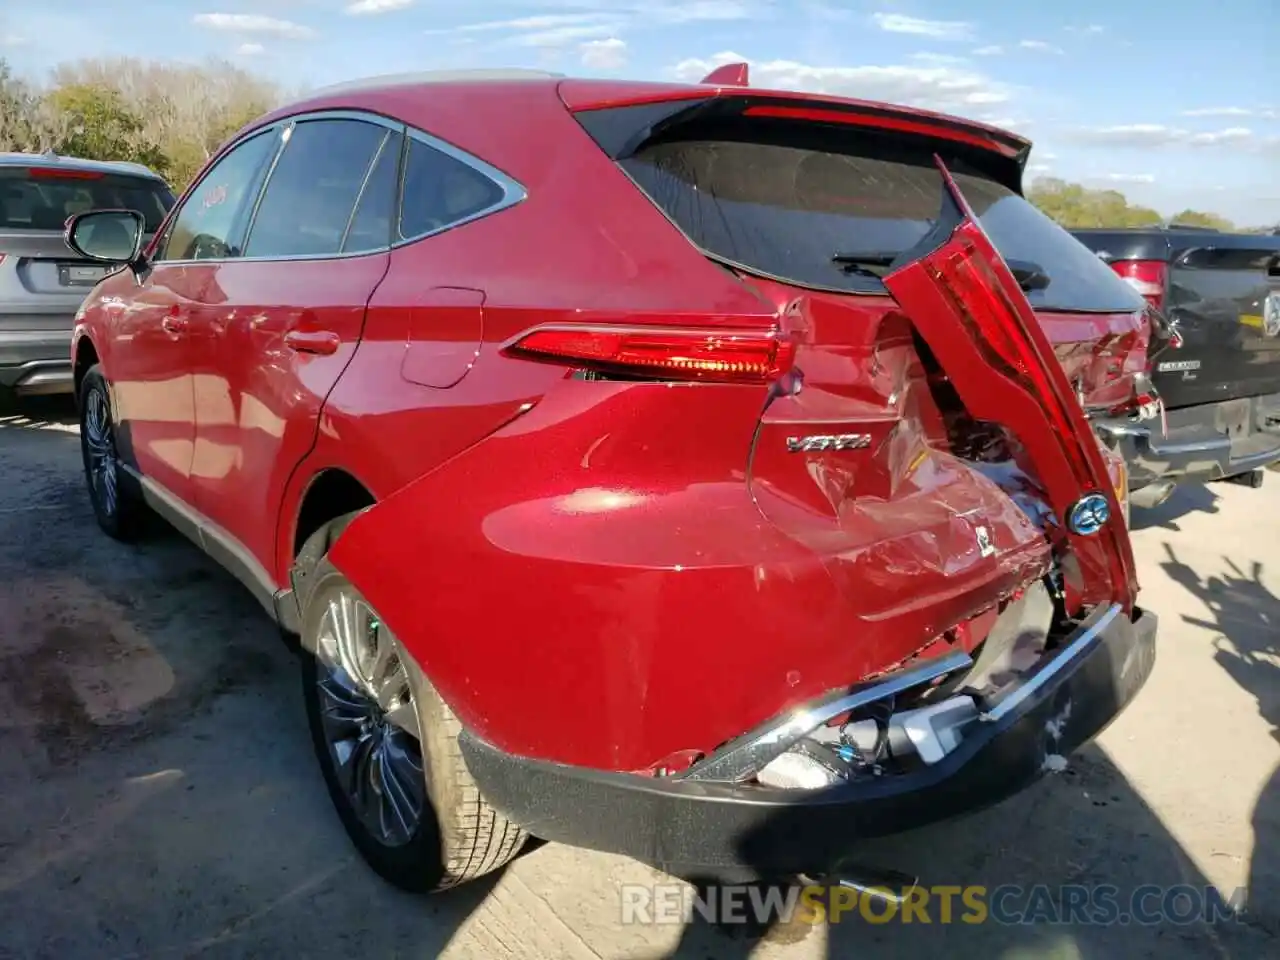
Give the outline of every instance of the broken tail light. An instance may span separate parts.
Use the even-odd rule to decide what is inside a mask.
[[[884,279],[884,283],[912,321],[954,385],[971,417],[1004,423],[1023,445],[1052,507],[1062,536],[1070,546],[1071,572],[1066,584],[1068,605],[1072,612],[1098,602],[1117,602],[1130,609],[1138,589],[1132,553],[1125,526],[1106,522],[1106,514],[1118,519],[1123,513],[1095,436],[1035,315],[1014,277],[978,221],[941,159],[936,159],[945,183],[944,208],[934,229]]]
[[[557,363],[595,372],[648,379],[729,383],[772,383],[790,371],[795,361],[795,342],[770,330],[765,332],[686,329],[654,329],[563,326],[536,328],[505,348],[507,354],[532,360]]]

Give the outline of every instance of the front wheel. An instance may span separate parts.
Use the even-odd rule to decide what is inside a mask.
[[[522,848],[527,835],[486,804],[460,756],[457,739],[462,726],[399,642],[352,584],[324,560],[309,581],[303,604],[302,637],[304,652],[301,656],[303,691],[314,746],[332,802],[349,837],[373,870],[398,887],[415,892],[443,890],[484,875],[506,864]]]
[[[79,415],[82,458],[90,499],[98,524],[109,536],[122,541],[133,541],[143,531],[147,509],[137,490],[131,486],[119,460],[108,387],[100,366],[96,364],[86,372],[79,391]]]

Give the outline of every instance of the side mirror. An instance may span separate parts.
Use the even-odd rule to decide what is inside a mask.
[[[136,211],[125,209],[105,209],[89,211],[72,216],[65,223],[64,240],[73,251],[88,259],[116,264],[135,265],[139,260],[144,240],[145,217]]]

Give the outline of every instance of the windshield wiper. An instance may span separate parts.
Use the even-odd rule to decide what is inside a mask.
[[[1024,292],[1030,292],[1044,289],[1050,284],[1051,279],[1039,264],[1029,261],[1007,259],[1006,262],[1015,279]]]
[[[853,251],[849,252],[837,252],[831,256],[831,262],[846,266],[877,266],[888,267],[894,262],[898,254],[886,251]]]
[[[887,268],[895,262],[900,254],[887,251],[867,250],[869,251],[844,251],[833,254],[831,260],[845,271],[880,278],[881,274],[868,268],[874,267]],[[1039,264],[1032,261],[1011,259],[1006,261],[1015,279],[1024,293],[1044,289],[1050,284],[1051,279]]]

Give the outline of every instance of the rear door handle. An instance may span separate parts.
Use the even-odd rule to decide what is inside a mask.
[[[164,318],[162,322],[162,329],[167,333],[174,336],[182,335],[188,330],[188,320],[179,316],[169,315]]]
[[[287,347],[299,353],[322,355],[332,355],[337,351],[341,343],[340,337],[336,333],[329,331],[303,331],[293,330],[286,333],[284,337],[284,342]]]

